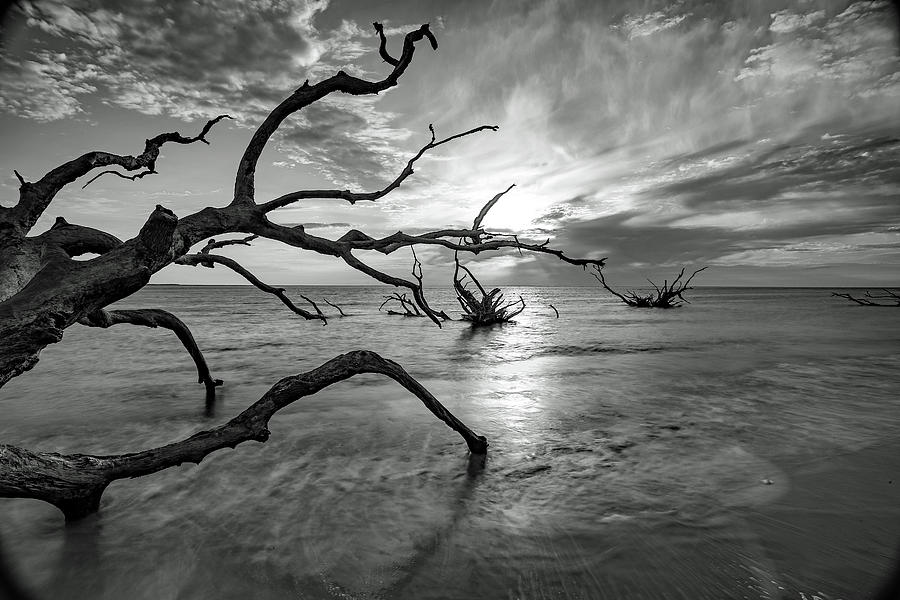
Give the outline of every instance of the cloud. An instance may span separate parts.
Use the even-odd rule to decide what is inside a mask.
[[[401,170],[397,165],[397,145],[412,135],[409,130],[392,126],[395,114],[377,109],[378,98],[354,98],[351,103],[339,97],[329,97],[305,108],[279,132],[276,143],[279,151],[287,161],[283,166],[300,165],[310,166],[338,187],[359,191],[379,188],[396,177]]]
[[[457,140],[420,159],[414,176],[376,205],[348,206],[308,201],[278,214],[300,224],[313,209],[315,223],[337,223],[348,218],[373,234],[468,225],[483,203],[513,182],[518,185],[490,212],[485,226],[551,238],[571,254],[609,254],[616,264],[642,265],[696,261],[753,268],[801,256],[808,262],[890,260],[893,228],[900,227],[896,199],[900,186],[900,79],[894,16],[888,2],[801,0],[778,3],[741,3],[549,0],[529,3],[444,4],[439,53],[421,53],[398,87],[378,97],[331,96],[291,117],[273,140],[272,162],[296,179],[357,190],[374,190],[396,177],[411,154],[429,139],[427,123],[434,123],[441,137],[482,124],[499,124],[502,130]],[[31,41],[0,59],[3,110],[32,120],[91,119],[107,105],[153,115],[198,119],[224,110],[238,112],[243,125],[253,125],[306,77],[316,80],[342,68],[370,78],[384,73],[363,9],[328,6],[327,2],[265,0],[169,5],[86,1],[28,4],[18,18]],[[531,274],[554,277],[541,260],[503,267],[508,276]],[[392,36],[408,29],[397,21],[386,28]]]
[[[6,110],[32,119],[38,113],[45,121],[87,111],[96,100],[152,115],[168,115],[186,119],[205,118],[215,112],[228,111],[252,122],[270,110],[273,104],[303,80],[305,71],[329,52],[331,41],[314,27],[315,17],[328,6],[327,0],[302,0],[296,3],[271,0],[168,3],[85,1],[77,2],[26,2],[21,9],[19,26],[34,33],[38,44],[65,48],[64,52],[51,53],[33,49],[16,58],[7,58],[3,63],[4,81],[15,80],[23,71],[33,73],[27,85],[5,90]],[[337,36],[352,36],[359,32],[349,26],[339,30]],[[89,84],[75,87],[66,84],[74,77]],[[51,90],[56,90],[56,103],[47,103]],[[38,92],[38,98],[29,98],[28,89]],[[103,96],[91,96],[102,85]],[[344,59],[351,52],[344,43]]]
[[[463,53],[463,60],[439,72],[453,92],[434,110],[454,119],[500,123],[499,135],[464,142],[460,160],[434,164],[438,181],[472,181],[457,188],[461,197],[514,182],[519,185],[495,212],[496,221],[553,237],[553,242],[578,255],[599,249],[617,261],[639,264],[729,260],[765,266],[769,251],[801,254],[826,264],[837,243],[810,244],[824,236],[876,236],[900,221],[897,205],[900,125],[897,48],[893,17],[886,2],[854,2],[836,11],[830,3],[792,2],[789,8],[772,14],[754,6],[684,2],[641,13],[642,2],[613,7],[570,2],[533,4],[482,24],[470,21],[443,44]],[[439,85],[433,76],[422,88]]]
[[[32,60],[26,60],[16,63],[4,57],[0,61],[0,77],[4,77],[3,92],[0,96],[0,111],[11,113],[41,122],[54,121],[81,113],[83,109],[77,97],[97,91],[95,83],[98,72],[91,66],[77,68],[71,65],[66,54],[43,51],[35,54]],[[15,77],[9,72],[15,70]]]

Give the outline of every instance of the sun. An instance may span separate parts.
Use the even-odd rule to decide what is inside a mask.
[[[510,230],[514,232],[523,232],[533,228],[550,207],[550,203],[546,199],[528,192],[519,188],[512,188],[509,192],[502,196],[492,208],[482,222],[482,226],[489,231],[497,231]],[[496,194],[485,195],[488,199]]]

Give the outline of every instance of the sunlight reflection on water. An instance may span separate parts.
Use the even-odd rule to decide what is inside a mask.
[[[842,306],[819,291],[696,290],[694,305],[677,311],[639,312],[596,298],[596,290],[528,288],[521,291],[529,306],[514,324],[477,332],[456,321],[440,330],[423,319],[402,319],[376,313],[379,289],[341,288],[327,291],[352,317],[333,319],[326,328],[298,320],[247,289],[148,288],[128,305],[164,306],[190,323],[217,376],[226,380],[214,420],[202,416],[201,391],[176,343],[162,331],[72,329],[62,344],[47,349],[35,370],[4,387],[2,440],[45,451],[125,452],[179,439],[236,414],[278,379],[313,367],[337,353],[367,347],[401,363],[469,426],[488,436],[491,446],[485,466],[467,462],[464,445],[422,407],[419,401],[383,377],[358,376],[285,409],[271,422],[272,439],[213,454],[198,466],[185,466],[133,481],[115,482],[104,497],[100,516],[65,529],[56,510],[34,501],[4,500],[0,528],[18,570],[46,598],[849,598],[861,587],[871,587],[900,537],[897,487],[883,488],[878,477],[897,471],[897,453],[879,453],[881,469],[868,476],[860,465],[870,462],[865,449],[894,440],[900,413],[893,391],[900,382],[897,315]],[[836,549],[815,564],[798,564],[789,557],[807,546],[788,546],[789,534],[771,529],[769,520],[815,513],[848,532],[829,541]],[[815,478],[808,465],[821,465],[823,458],[849,461],[839,487]],[[872,504],[882,527],[847,527],[852,504]],[[824,532],[807,529],[793,542],[816,546]],[[432,303],[450,307],[449,295],[435,294]],[[832,489],[853,490],[837,501]],[[220,311],[229,301],[241,314]]]

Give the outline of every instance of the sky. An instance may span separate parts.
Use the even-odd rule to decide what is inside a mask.
[[[487,123],[500,129],[464,138],[426,155],[399,190],[373,204],[311,201],[278,210],[270,218],[335,240],[352,227],[375,236],[468,226],[486,200],[515,183],[483,222],[486,229],[550,243],[574,256],[608,257],[607,280],[615,285],[670,278],[682,267],[710,266],[694,282],[699,285],[800,286],[898,286],[900,271],[900,61],[897,15],[891,2],[814,0],[733,2],[705,1],[488,1],[264,0],[151,1],[83,0],[71,2],[23,2],[8,12],[0,38],[0,205],[15,204],[18,185],[13,168],[32,181],[62,162],[92,149],[137,155],[148,137],[173,129],[191,136],[216,114],[232,114],[208,135],[211,145],[165,146],[155,174],[133,182],[106,176],[82,190],[80,181],[61,192],[34,231],[47,229],[57,215],[130,239],[158,203],[181,215],[230,202],[236,164],[255,127],[275,105],[308,78],[312,84],[340,70],[378,80],[391,70],[378,56],[372,21],[384,22],[393,54],[398,55],[404,33],[428,22],[440,43],[436,53],[422,43],[398,86],[376,97],[332,95],[294,115],[270,142],[258,168],[257,202],[294,190],[325,187],[366,191],[382,188],[429,138],[430,122],[442,137]],[[339,261],[267,241],[222,250],[269,282],[284,284],[373,284]],[[597,285],[588,273],[550,257],[506,252],[472,258],[468,263],[485,284]],[[153,283],[242,283],[228,270],[170,266],[154,276]],[[453,254],[429,247],[419,251],[427,286],[449,286]],[[403,249],[388,257],[362,257],[395,275],[408,276],[413,257]]]

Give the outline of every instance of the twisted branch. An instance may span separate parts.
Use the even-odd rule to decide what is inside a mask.
[[[486,130],[497,131],[499,126],[483,125],[436,141],[433,126],[429,124],[429,129],[431,133],[431,141],[425,145],[410,159],[397,177],[384,188],[371,192],[352,192],[348,190],[302,190],[289,193],[260,205],[264,213],[289,205],[302,199],[342,199],[351,204],[362,201],[376,201],[400,186],[402,182],[414,173],[413,164],[428,151],[451,141]]]
[[[398,364],[370,351],[354,351],[336,357],[310,371],[280,380],[254,404],[223,425],[196,433],[186,439],[149,450],[119,455],[93,455],[35,452],[7,445],[0,445],[0,497],[35,498],[52,504],[63,512],[67,520],[77,520],[97,511],[103,492],[112,481],[146,475],[186,463],[199,463],[211,453],[224,448],[233,448],[246,441],[264,442],[270,437],[269,420],[280,410],[302,398],[316,393],[333,384],[362,373],[375,373],[390,377],[421,400],[428,410],[462,437],[472,454],[486,454],[487,440],[470,429],[437,400],[432,394]]]
[[[255,196],[255,174],[258,161],[267,142],[287,117],[318,100],[334,92],[341,92],[353,95],[373,95],[395,86],[413,58],[416,43],[426,36],[436,49],[436,42],[426,23],[416,30],[405,35],[401,56],[393,66],[393,70],[383,80],[372,82],[351,76],[342,71],[331,77],[311,86],[306,82],[272,111],[258,128],[251,139],[239,163],[235,179],[234,204],[253,204]]]
[[[112,174],[124,179],[134,181],[142,178],[148,175],[154,174],[158,174],[158,172],[152,169],[129,176],[114,170],[109,170],[103,171],[98,174],[86,182],[82,187],[83,190],[91,183],[102,176],[108,174]]]
[[[26,181],[21,175],[17,175],[21,181],[19,204],[3,212],[4,220],[23,233],[31,229],[58,192],[66,185],[99,167],[115,165],[130,171],[145,169],[156,172],[155,165],[161,148],[165,143],[191,144],[198,141],[209,144],[206,136],[214,125],[226,118],[231,119],[230,115],[221,115],[208,121],[199,134],[193,137],[186,137],[179,133],[173,132],[160,134],[146,141],[144,151],[138,156],[120,155],[99,151],[89,152],[60,166],[53,169],[36,182],[32,183]]]

